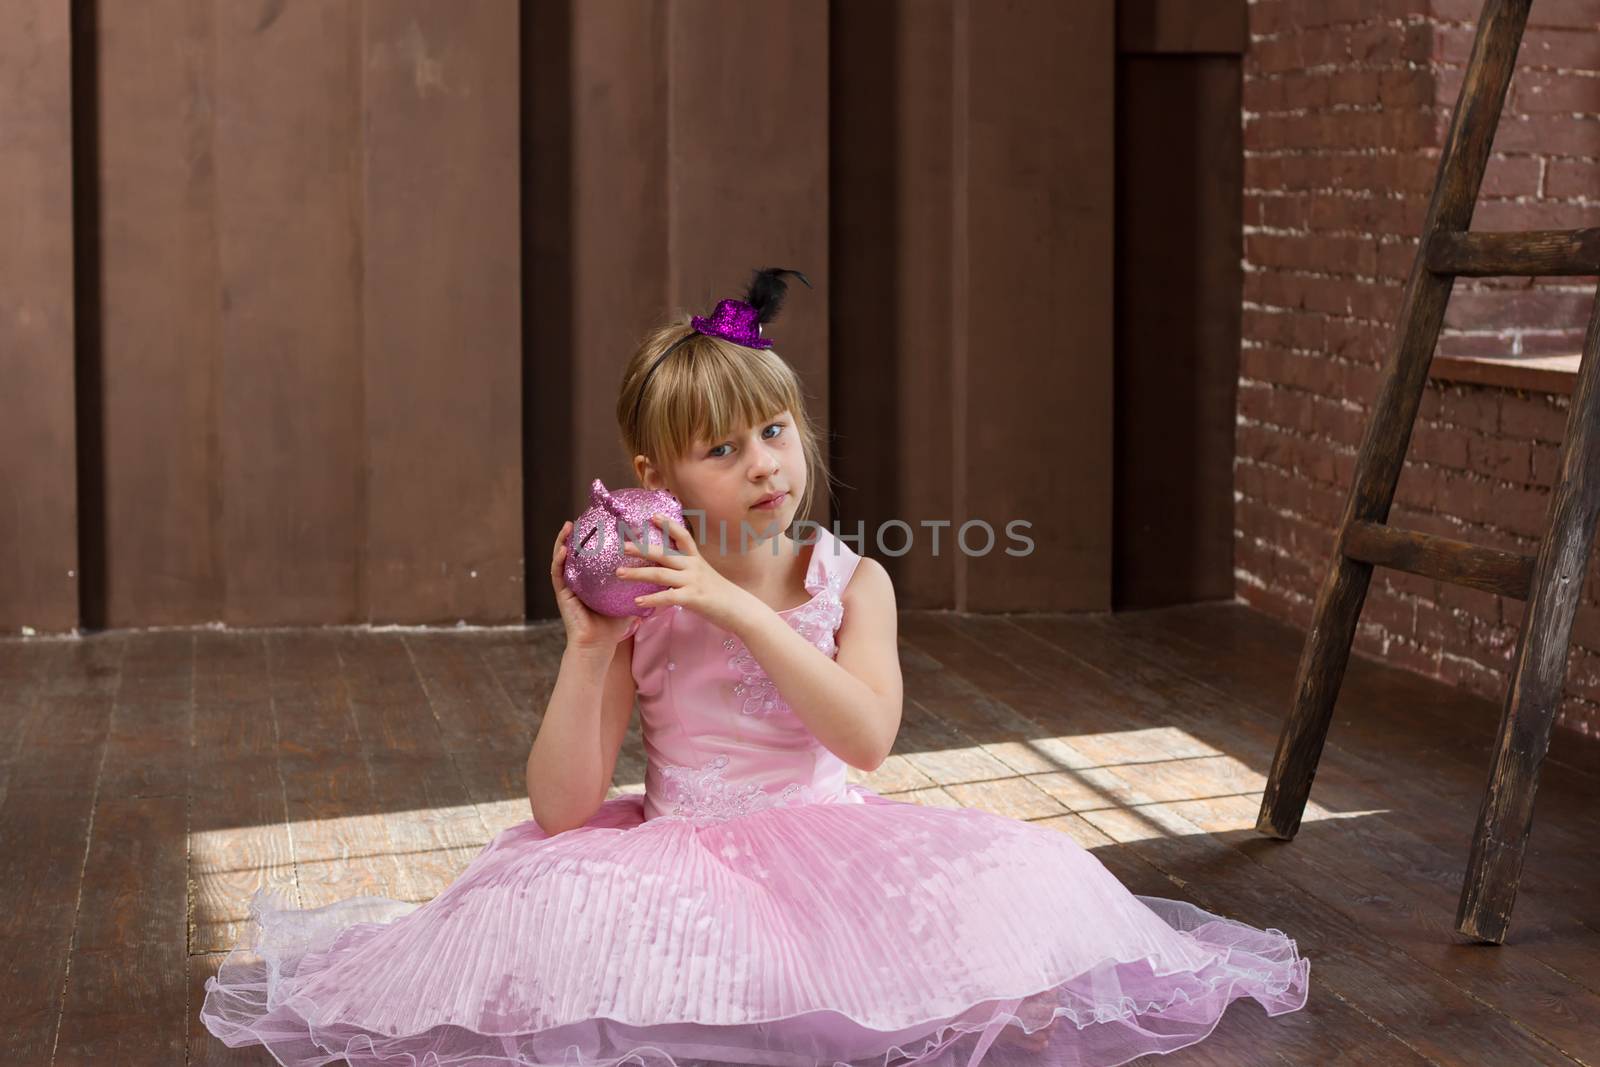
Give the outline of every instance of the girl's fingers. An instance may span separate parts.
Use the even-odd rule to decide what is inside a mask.
[[[616,572],[617,576],[624,579],[649,582],[662,585],[675,586],[678,579],[674,570],[658,567],[641,566],[639,567],[619,567]]]
[[[642,546],[632,541],[625,540],[623,544],[624,554],[648,560],[658,565],[674,567],[678,565],[672,562],[673,555],[667,553],[665,546],[656,544],[652,542]]]
[[[562,571],[567,551],[566,536],[572,525],[570,520],[565,522],[557,536],[553,549],[551,572],[551,580],[558,596],[566,589],[564,578]]]
[[[632,537],[624,537],[622,541],[622,548],[624,553],[639,556],[650,556],[660,551],[657,545],[649,539],[647,533],[641,533],[641,539],[636,539]]]
[[[680,524],[669,516],[660,513],[651,516],[665,532],[669,542],[681,554],[690,555],[694,554],[693,540],[689,537],[686,529]]]

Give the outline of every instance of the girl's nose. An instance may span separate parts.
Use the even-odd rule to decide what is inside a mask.
[[[777,455],[770,450],[762,449],[753,453],[750,473],[752,480],[759,480],[777,473],[779,466]]]

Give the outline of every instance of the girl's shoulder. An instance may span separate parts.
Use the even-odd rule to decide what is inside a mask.
[[[898,611],[892,578],[886,568],[875,558],[860,556],[853,570],[853,576],[843,588],[839,609],[841,633],[847,621],[856,624],[850,627],[851,631],[882,629],[893,634]]]
[[[880,597],[886,594],[892,600],[894,595],[892,578],[886,568],[875,558],[860,555],[853,567],[851,580],[844,586],[844,598],[848,603],[853,596],[861,597],[872,596]]]

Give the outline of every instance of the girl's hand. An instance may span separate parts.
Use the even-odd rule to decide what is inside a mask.
[[[695,611],[718,626],[735,632],[738,627],[737,620],[759,602],[748,592],[725,578],[700,554],[691,534],[684,526],[667,516],[656,513],[650,519],[663,530],[674,550],[670,555],[664,546],[648,544],[642,548],[634,540],[624,540],[623,552],[642,559],[640,565],[618,567],[617,574],[621,577],[670,587],[635,598],[638,604],[665,610],[677,605]]]
[[[625,638],[627,629],[636,616],[613,617],[596,612],[587,607],[566,584],[564,578],[564,564],[566,560],[568,535],[573,523],[569,520],[563,525],[555,543],[552,560],[551,575],[553,587],[566,632],[567,645],[572,648],[609,653]]]

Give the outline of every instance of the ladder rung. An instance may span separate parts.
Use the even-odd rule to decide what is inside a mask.
[[[1600,227],[1587,229],[1513,232],[1438,232],[1428,242],[1426,264],[1429,271],[1438,275],[1473,276],[1564,276],[1600,274]]]
[[[1343,554],[1348,558],[1526,601],[1531,583],[1535,562],[1534,557],[1480,546],[1466,542],[1364,521],[1354,521],[1346,528],[1342,545]]]

